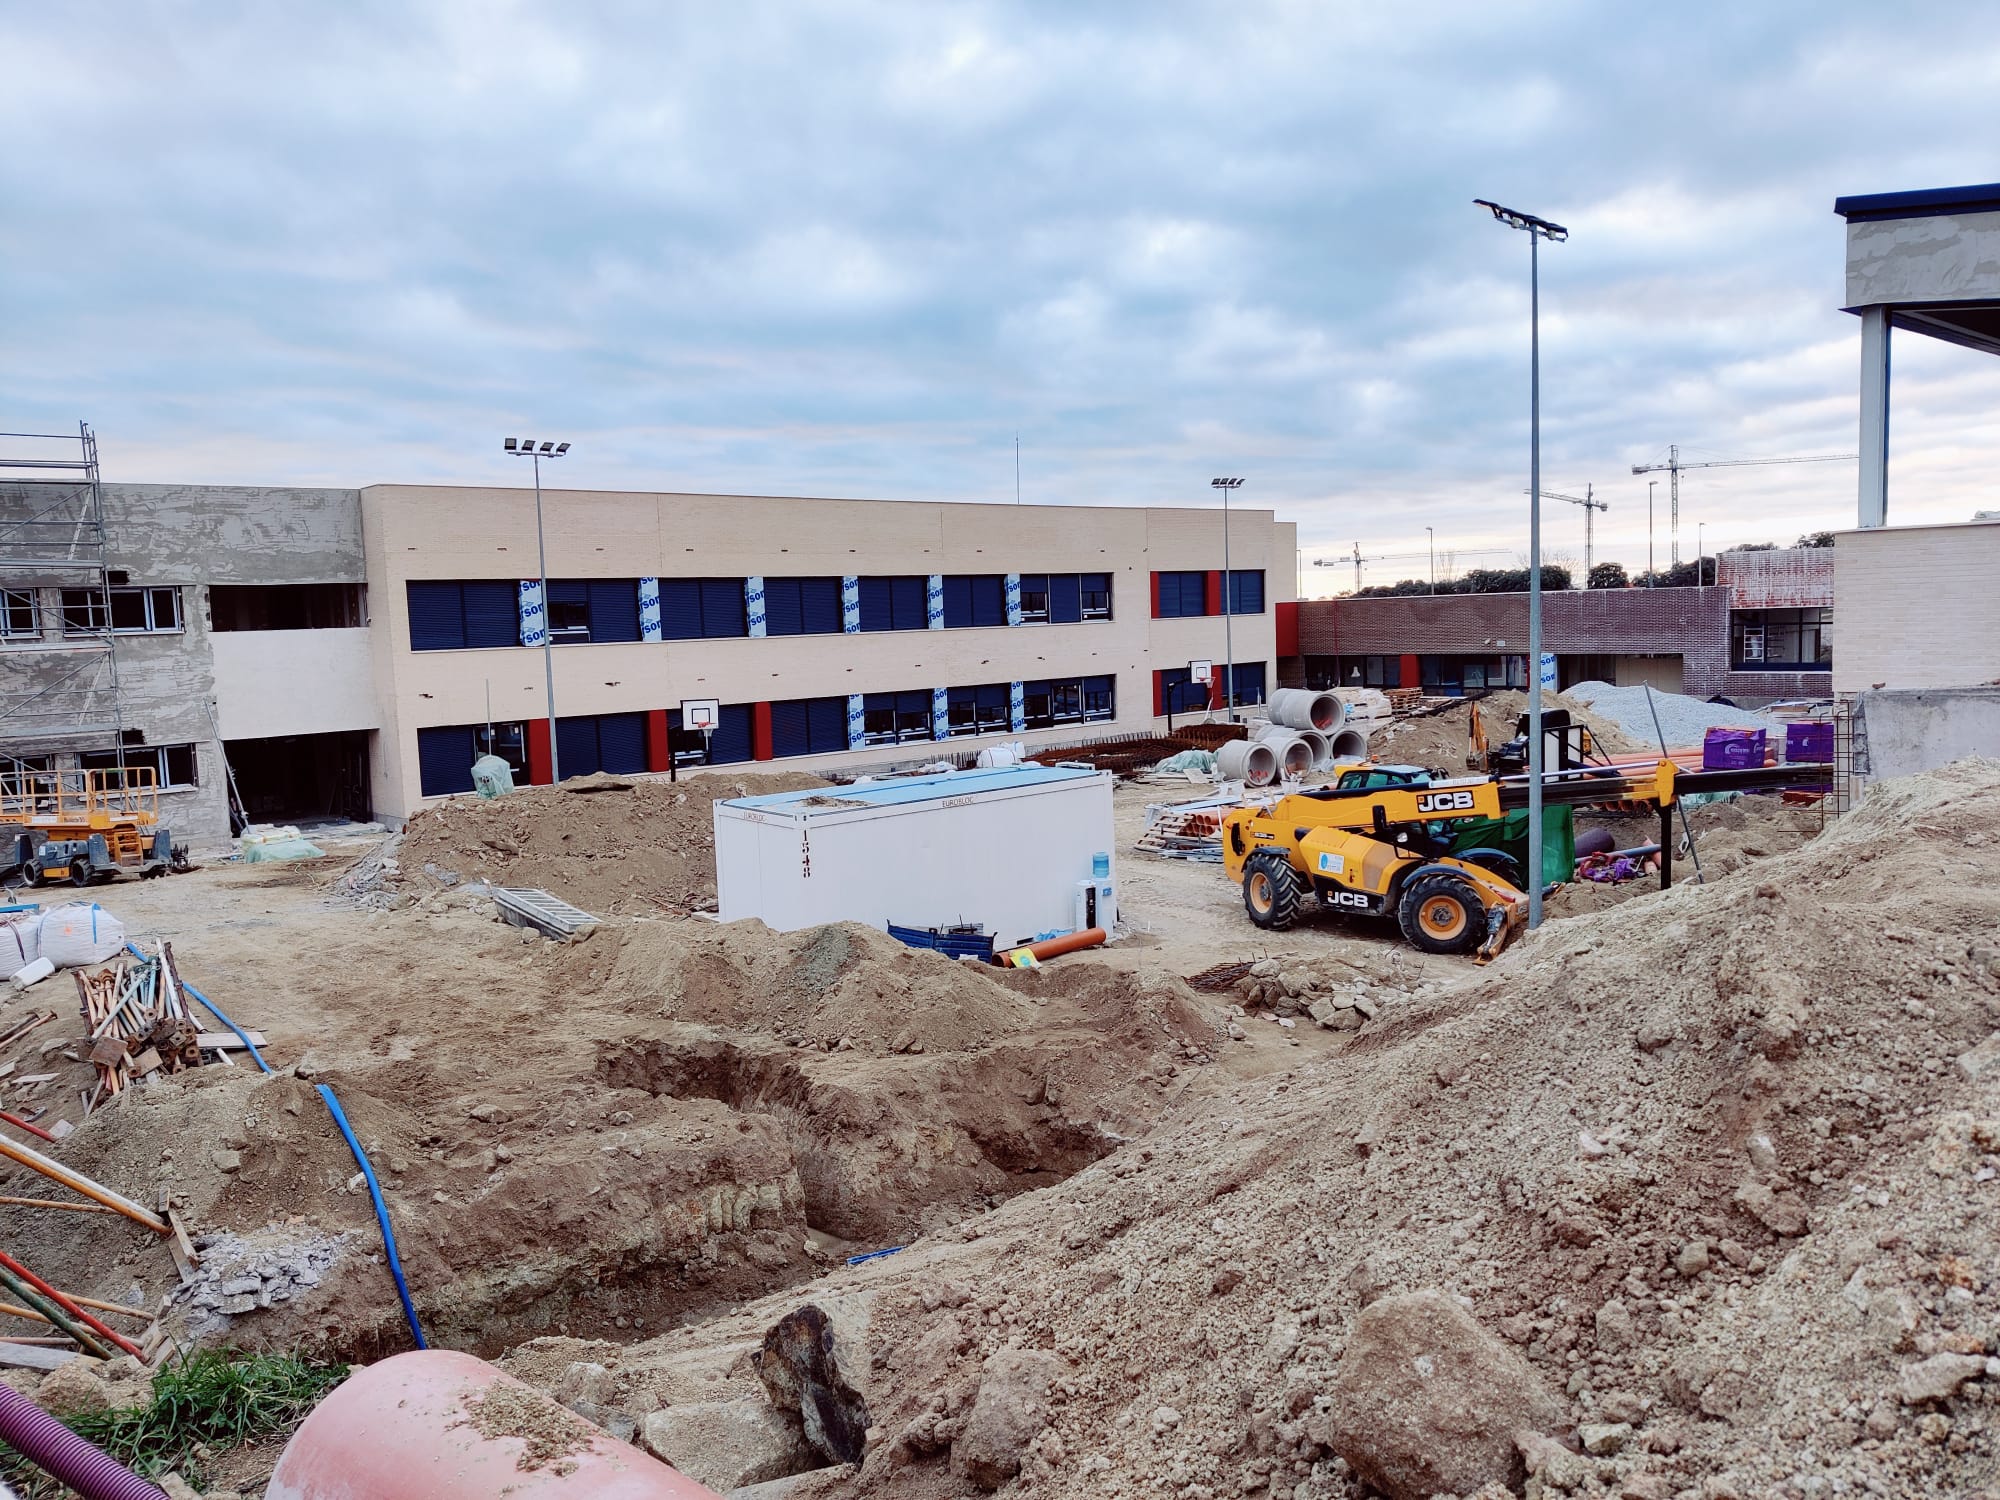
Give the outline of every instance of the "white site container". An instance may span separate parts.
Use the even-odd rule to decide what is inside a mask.
[[[925,928],[979,923],[1003,947],[1072,930],[1079,882],[1094,879],[1094,860],[1114,851],[1111,773],[1020,764],[720,801],[714,805],[719,914],[723,922],[758,917],[774,930],[789,931],[837,921]],[[1108,865],[1100,883],[1111,887],[1116,873]]]

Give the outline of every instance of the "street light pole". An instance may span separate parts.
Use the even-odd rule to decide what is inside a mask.
[[[1211,487],[1221,491],[1223,502],[1223,576],[1222,603],[1225,626],[1226,711],[1229,721],[1235,721],[1233,662],[1233,578],[1230,562],[1229,533],[1229,502],[1231,494],[1245,482],[1241,477],[1211,479]]]
[[[1429,551],[1429,592],[1434,595],[1436,591],[1435,554],[1435,547],[1434,528],[1426,525]]]
[[[514,456],[529,456],[533,462],[534,474],[539,576],[542,610],[542,642],[545,668],[546,708],[549,724],[549,741],[551,781],[558,784],[561,780],[552,663],[552,619],[547,572],[539,466],[541,457],[559,458],[565,456],[572,445],[568,442],[543,441],[538,446],[535,439],[519,440],[506,438],[503,450]]]
[[[1488,200],[1475,200],[1476,205],[1488,209],[1497,221],[1529,233],[1531,250],[1531,432],[1529,606],[1529,735],[1528,924],[1531,931],[1542,925],[1543,857],[1543,788],[1544,760],[1542,688],[1542,606],[1540,534],[1539,271],[1539,243],[1544,237],[1554,242],[1567,241],[1567,229],[1545,219],[1505,208]]]

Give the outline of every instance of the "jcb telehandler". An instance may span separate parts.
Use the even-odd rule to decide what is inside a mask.
[[[1267,807],[1235,808],[1222,822],[1225,869],[1241,885],[1248,916],[1260,927],[1280,931],[1293,925],[1308,895],[1330,910],[1395,919],[1408,942],[1426,952],[1454,954],[1476,950],[1481,963],[1493,958],[1527,917],[1526,874],[1512,856],[1497,848],[1451,849],[1453,824],[1496,818],[1529,802],[1525,777],[1436,779],[1420,767],[1365,765],[1346,770],[1332,786],[1289,794]],[[1689,773],[1664,758],[1653,769],[1621,773],[1602,767],[1545,776],[1543,794],[1545,806],[1641,801],[1658,805],[1662,819],[1662,887],[1671,882],[1670,810],[1680,793],[1744,790],[1828,778],[1830,767],[1800,765]]]

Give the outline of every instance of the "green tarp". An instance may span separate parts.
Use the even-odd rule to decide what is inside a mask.
[[[1497,819],[1472,819],[1453,825],[1452,852],[1475,848],[1497,848],[1512,856],[1523,870],[1528,869],[1528,812],[1516,809]],[[1543,884],[1572,880],[1575,862],[1573,811],[1568,805],[1543,809]]]

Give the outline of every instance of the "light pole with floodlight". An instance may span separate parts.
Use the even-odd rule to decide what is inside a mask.
[[[1531,252],[1531,436],[1528,684],[1529,688],[1529,929],[1537,929],[1542,921],[1543,788],[1544,760],[1541,655],[1542,629],[1539,452],[1539,242],[1546,237],[1552,242],[1565,242],[1569,232],[1562,226],[1538,217],[1508,209],[1489,200],[1475,200],[1475,205],[1487,209],[1498,222],[1529,233]]]
[[[1232,622],[1233,610],[1233,577],[1230,566],[1229,531],[1229,498],[1245,481],[1240,477],[1219,477],[1211,479],[1211,486],[1221,492],[1223,500],[1223,573],[1222,602],[1225,627],[1226,712],[1231,723],[1235,719]]]
[[[549,597],[539,466],[541,457],[558,458],[565,456],[571,447],[569,442],[542,441],[538,446],[535,439],[519,440],[510,437],[504,440],[504,451],[513,456],[529,456],[533,462],[534,471],[539,580],[543,617],[542,622],[551,776],[552,783],[560,783],[558,739],[553,680],[552,651],[552,612]]]
[[[1426,525],[1429,555],[1429,592],[1434,595],[1436,591],[1435,546],[1434,527]]]

